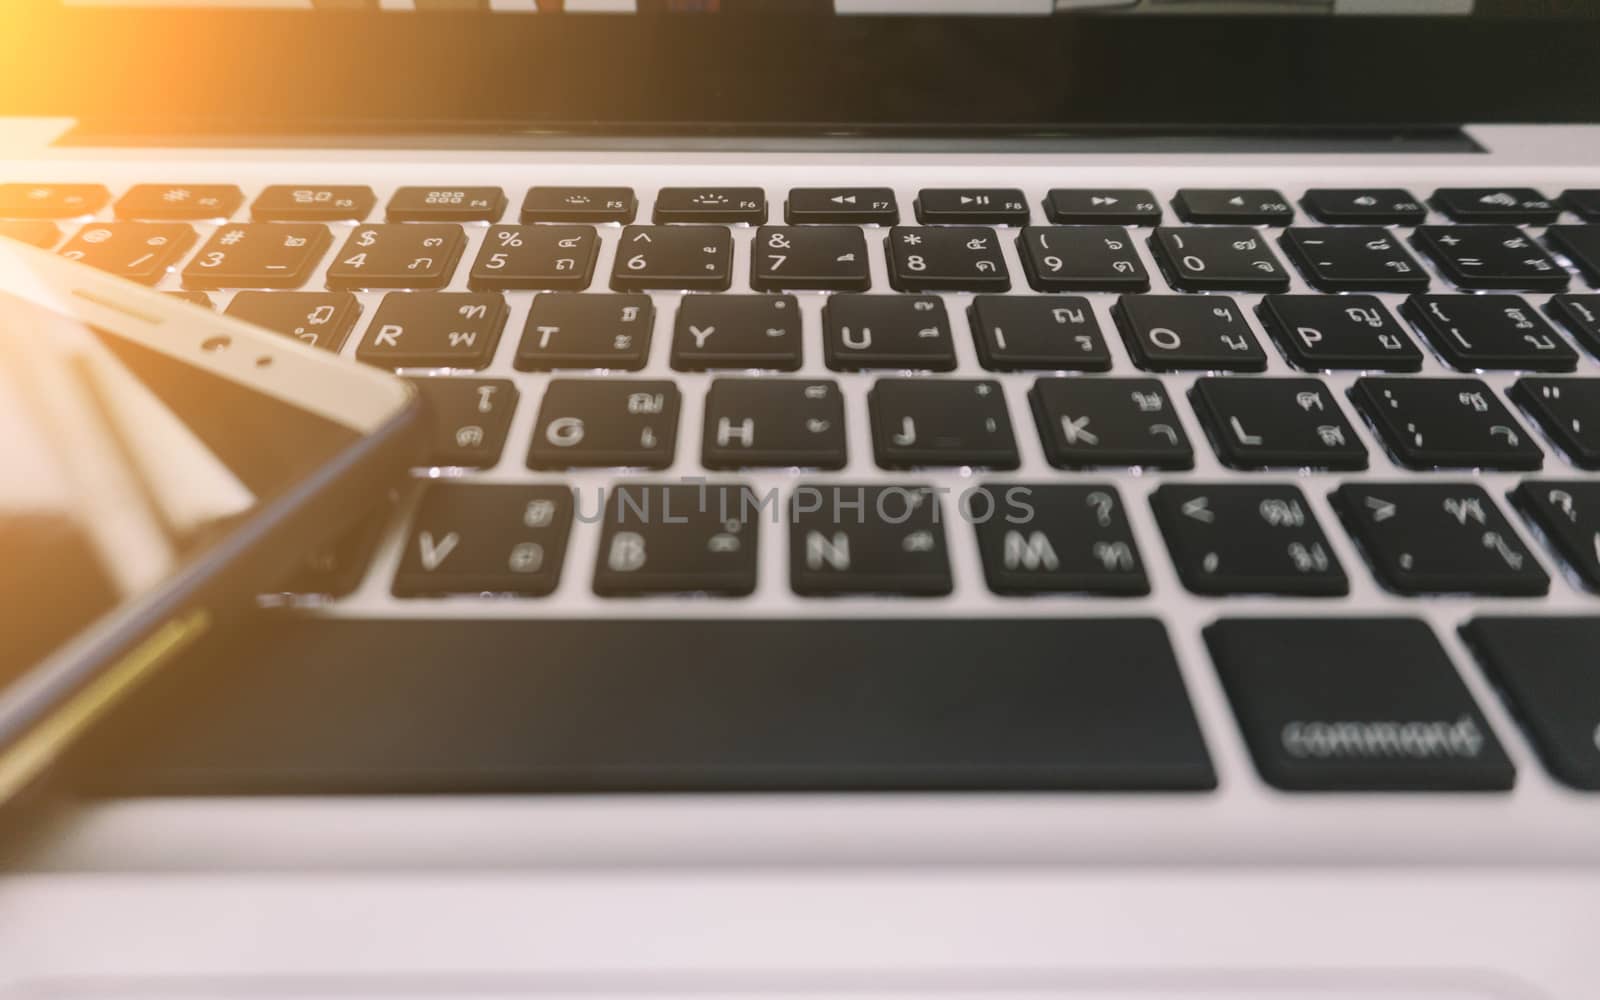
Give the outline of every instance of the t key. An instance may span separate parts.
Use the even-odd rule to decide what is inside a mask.
[[[858,371],[878,368],[947,371],[955,369],[954,345],[943,301],[937,297],[865,294],[838,294],[830,297],[823,311],[825,357],[829,368],[838,371]]]
[[[611,279],[612,287],[618,291],[679,290],[725,291],[731,283],[732,238],[729,230],[719,226],[680,225],[676,226],[628,226],[623,230]]]
[[[194,242],[195,236],[191,226],[175,223],[90,223],[69,240],[60,251],[62,257],[78,261],[125,279],[149,285],[158,282]]]
[[[792,496],[790,510],[790,581],[795,593],[808,596],[872,593],[936,596],[948,594],[952,587],[948,553],[938,495],[924,486],[800,485]]]
[[[1214,378],[1199,378],[1189,394],[1223,463],[1235,469],[1298,468],[1361,470],[1367,468],[1367,451],[1324,385],[1315,379]]]
[[[751,253],[751,286],[760,291],[814,290],[866,291],[871,285],[866,242],[861,229],[851,226],[808,226],[764,227],[757,230]]]
[[[506,593],[538,597],[554,590],[559,580],[573,514],[573,493],[568,487],[437,483],[430,486],[421,501],[393,588],[395,595]]]
[[[672,366],[679,371],[700,371],[712,369],[768,369],[792,371],[802,366],[802,322],[797,300],[789,295],[693,295],[683,296],[678,311],[671,355]]]
[[[868,394],[877,464],[886,469],[941,466],[975,466],[1009,470],[1018,467],[1019,459],[1000,383],[988,380],[918,379],[880,379]]]
[[[563,289],[579,290],[587,288],[592,277],[598,245],[595,230],[586,226],[523,225],[519,226],[494,226],[488,233],[470,272],[468,285],[477,290]]]
[[[1456,369],[1464,371],[1493,370],[1573,371],[1579,358],[1574,350],[1552,329],[1533,307],[1518,296],[1498,295],[1413,295],[1404,306],[1404,314],[1426,335],[1438,353]]]
[[[1580,468],[1592,470],[1600,469],[1600,378],[1552,378],[1528,377],[1517,381],[1510,393],[1512,399],[1534,418],[1570,462]]]
[[[1289,288],[1289,275],[1276,258],[1266,240],[1257,230],[1246,227],[1186,228],[1159,227],[1149,242],[1173,288],[1184,291],[1251,291],[1282,292]]]
[[[554,379],[548,383],[534,429],[528,460],[530,469],[563,469],[581,467],[616,467],[667,468],[673,461],[680,404],[679,390],[672,382],[613,379]]]
[[[698,592],[744,596],[755,591],[761,515],[754,492],[745,486],[693,484],[626,484],[613,486],[607,500],[594,579],[594,592],[603,596]]]
[[[979,295],[974,298],[968,314],[977,352],[985,368],[1002,371],[1035,369],[1091,371],[1108,371],[1111,367],[1111,357],[1089,300],[1074,296],[1042,295]]]
[[[216,231],[183,272],[184,288],[200,290],[236,288],[294,289],[304,285],[332,243],[327,228],[319,224],[253,223],[225,226]]]
[[[1153,378],[1040,378],[1029,396],[1048,460],[1057,468],[1114,467],[1144,467],[1180,470],[1193,468],[1194,458],[1192,448],[1161,383]]]
[[[648,295],[547,293],[535,296],[513,364],[521,371],[541,371],[569,368],[637,370],[645,366],[653,321],[653,303]]]
[[[1150,288],[1149,276],[1133,247],[1132,241],[1124,229],[1112,226],[1083,226],[1079,227],[1026,227],[1016,243],[1031,286],[1040,291],[1146,291]]]
[[[1348,579],[1298,487],[1285,485],[1165,485],[1157,489],[1150,500],[1184,586],[1194,593],[1212,595],[1251,593],[1311,596],[1342,596],[1348,592]]]
[[[1132,357],[1141,368],[1158,371],[1195,370],[1263,371],[1266,366],[1266,356],[1249,328],[1242,311],[1231,298],[1217,297],[1136,295],[1120,297],[1112,313]]]
[[[336,255],[327,272],[326,283],[331,290],[377,289],[436,289],[445,287],[450,281],[466,243],[460,226],[447,224],[380,224],[357,228]]]
[[[1066,592],[1137,596],[1149,593],[1149,585],[1140,554],[1117,490],[1109,484],[1063,485],[990,484],[964,501],[967,515],[974,524],[989,589],[999,594]]]
[[[1570,282],[1568,273],[1518,228],[1510,226],[1475,225],[1471,226],[1421,226],[1412,234],[1415,246],[1434,261],[1448,281],[1461,288],[1469,290],[1534,290],[1563,291]]]
[[[357,349],[357,359],[377,366],[392,368],[441,368],[482,369],[492,358],[506,320],[507,308],[502,296],[490,293],[443,293],[421,292],[386,294],[370,326],[367,340]]]
[[[1010,283],[997,235],[985,227],[891,227],[886,244],[891,284],[898,291],[1007,291]]]
[[[1402,465],[1418,470],[1480,468],[1527,471],[1542,466],[1542,453],[1486,384],[1476,379],[1405,378],[1372,377],[1359,379],[1349,394],[1383,438],[1389,450]]]
[[[1265,297],[1256,311],[1263,325],[1290,363],[1303,370],[1374,370],[1404,372],[1420,371],[1423,355],[1381,301],[1374,296],[1276,295]]]
[[[755,378],[724,378],[715,380],[706,396],[701,463],[712,470],[766,467],[804,467],[834,470],[845,466],[847,450],[842,394],[833,382],[793,379]]]

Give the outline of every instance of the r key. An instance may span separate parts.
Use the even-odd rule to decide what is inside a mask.
[[[507,306],[498,294],[417,292],[386,294],[371,324],[367,340],[357,349],[357,359],[377,366],[391,368],[437,368],[480,369],[486,367],[493,356],[506,320]]]

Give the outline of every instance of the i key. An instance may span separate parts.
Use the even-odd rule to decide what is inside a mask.
[[[485,186],[458,188],[402,187],[396,190],[388,205],[387,220],[394,223],[407,222],[498,222],[504,213],[508,199],[501,188]]]
[[[1376,227],[1311,228],[1296,227],[1285,230],[1280,242],[1313,287],[1326,292],[1373,291],[1392,291],[1397,292],[1426,290],[1429,285],[1429,276],[1388,230]]]
[[[243,193],[234,185],[165,185],[144,184],[131,187],[115,205],[117,219],[156,221],[197,221],[229,218],[243,202]]]
[[[792,371],[802,366],[801,316],[797,300],[791,295],[689,295],[683,296],[678,309],[671,355],[672,368],[682,371],[701,371],[713,369],[766,369]]]
[[[1301,202],[1302,207],[1319,222],[1332,225],[1418,225],[1425,221],[1428,210],[1410,192],[1403,189],[1312,189],[1307,191]]]
[[[912,379],[878,379],[868,397],[877,462],[883,469],[971,466],[1010,470],[1018,467],[1019,457],[1000,383],[990,380]]]
[[[1374,426],[1397,461],[1411,470],[1465,469],[1534,470],[1542,466],[1543,453],[1484,382],[1476,379],[1370,377],[1359,379],[1350,391],[1351,398]]]
[[[449,283],[466,243],[464,234],[459,226],[448,224],[380,224],[357,228],[337,253],[326,274],[327,287],[336,290],[385,289],[440,289]]]
[[[431,377],[413,380],[427,406],[432,426],[431,445],[425,460],[426,465],[436,467],[489,468],[498,463],[505,444],[510,423],[519,398],[518,390],[509,379],[467,379]]]
[[[510,225],[491,227],[469,274],[469,286],[475,290],[586,289],[592,277],[598,245],[595,231],[588,226]]]
[[[193,290],[214,290],[230,288],[292,289],[303,286],[321,261],[332,241],[327,228],[319,224],[251,223],[225,226],[216,231],[183,271],[183,287]]]
[[[1052,189],[1047,194],[1044,208],[1050,221],[1059,225],[1116,225],[1151,226],[1159,224],[1162,218],[1161,206],[1151,191],[1140,189]]]
[[[1600,793],[1600,666],[1593,653],[1600,645],[1600,617],[1478,617],[1462,628],[1462,634],[1498,690],[1504,694],[1550,772],[1572,788]]]
[[[376,196],[370,187],[353,185],[339,186],[308,186],[275,185],[265,188],[251,206],[251,218],[257,222],[311,222],[364,221],[376,204]]]
[[[1137,597],[1149,593],[1149,584],[1139,550],[1116,488],[1109,484],[1063,485],[987,484],[964,502],[965,512],[974,524],[989,590],[998,594],[1083,593]]]
[[[421,501],[392,590],[401,597],[441,594],[504,593],[538,597],[553,592],[559,580],[573,514],[573,492],[567,487],[438,482],[430,486]]]
[[[793,493],[789,512],[791,589],[803,596],[882,593],[916,596],[943,596],[953,589],[939,497],[927,486],[877,486],[830,484],[801,484]]]
[[[1512,501],[1536,527],[1550,546],[1572,572],[1592,591],[1600,591],[1600,484],[1592,481],[1548,481],[1528,480],[1519,485],[1511,495]]]
[[[1569,294],[1552,297],[1546,308],[1546,313],[1558,322],[1592,355],[1600,358],[1600,294],[1575,295]]]
[[[69,240],[60,251],[62,257],[78,261],[122,278],[148,285],[158,282],[193,244],[196,235],[188,225],[175,223],[90,223]]]
[[[1421,370],[1423,354],[1378,298],[1372,296],[1276,295],[1265,297],[1256,312],[1263,326],[1292,365],[1306,371],[1367,370],[1414,372]]]
[[[836,384],[830,381],[760,378],[722,378],[714,381],[706,396],[701,463],[710,469],[810,467],[820,469],[843,469],[847,456],[843,401]]]
[[[1109,291],[1142,292],[1150,288],[1148,274],[1134,249],[1126,230],[1113,226],[1076,226],[1072,227],[1025,227],[1016,243],[1031,286],[1038,291]]]
[[[1298,487],[1287,485],[1166,485],[1151,494],[1151,503],[1183,584],[1192,592],[1205,595],[1258,594],[1309,596],[1342,596],[1348,593],[1348,579]]]
[[[612,288],[619,291],[684,290],[725,291],[731,283],[732,238],[728,229],[718,226],[681,225],[677,226],[629,226],[624,229],[619,243],[611,280]]]
[[[626,187],[580,187],[538,186],[530,189],[525,196],[520,215],[523,224],[550,222],[631,224],[636,214],[636,199],[633,189]]]
[[[1178,191],[1173,201],[1174,207],[1184,221],[1200,224],[1283,225],[1293,222],[1293,210],[1286,198],[1276,190],[1264,189],[1221,190],[1217,189],[1184,189]]]
[[[1185,228],[1158,227],[1149,242],[1173,288],[1183,291],[1250,291],[1283,292],[1289,288],[1289,276],[1259,232],[1247,227]]]
[[[830,297],[823,311],[825,359],[829,368],[836,371],[857,371],[873,369],[913,369],[947,372],[955,368],[954,345],[943,301],[937,297],[865,294],[837,294]]]
[[[1518,228],[1511,226],[1474,225],[1470,226],[1421,226],[1414,231],[1413,244],[1432,259],[1450,283],[1467,290],[1529,290],[1564,291],[1570,282],[1568,273]]]
[[[666,593],[708,593],[732,596],[748,595],[756,589],[760,512],[753,490],[741,485],[628,483],[613,486],[606,501],[593,590],[602,597]]]
[[[1510,391],[1511,398],[1536,420],[1544,431],[1572,464],[1584,469],[1600,469],[1600,379],[1527,377],[1518,381]]]
[[[1475,484],[1412,483],[1346,484],[1333,493],[1332,499],[1346,525],[1364,553],[1375,575],[1391,590],[1405,595],[1450,594],[1537,596],[1547,593],[1550,580],[1485,491]]]
[[[560,369],[600,369],[639,370],[645,366],[653,322],[653,303],[648,295],[547,293],[535,296],[513,364],[520,371],[544,371]]]
[[[1578,354],[1551,328],[1535,309],[1518,296],[1496,295],[1413,295],[1403,307],[1404,315],[1423,332],[1441,357],[1459,371],[1493,370],[1572,371],[1577,366]]]
[[[804,224],[831,223],[854,225],[895,225],[899,220],[895,192],[889,188],[795,188],[790,191],[786,207],[786,220],[792,227]]]
[[[968,314],[977,352],[985,368],[1000,371],[1039,369],[1050,370],[1109,371],[1112,359],[1089,301],[1083,297],[1048,295],[979,295],[974,298]]]
[[[361,304],[353,294],[346,292],[276,292],[244,291],[234,295],[225,314],[298,339],[312,346],[335,353],[341,350],[361,312]]]
[[[110,194],[104,186],[96,184],[6,183],[0,185],[0,218],[34,220],[64,220],[89,216],[99,211],[110,200]]]
[[[805,226],[763,227],[757,230],[751,253],[751,287],[759,291],[814,290],[866,291],[871,285],[866,242],[861,229],[851,226]]]
[[[435,368],[482,369],[491,361],[506,320],[507,308],[503,297],[490,293],[417,293],[392,293],[385,296],[372,321],[366,341],[357,350],[356,357],[366,363],[385,368]]]
[[[1029,219],[1029,210],[1023,193],[1017,189],[922,189],[917,196],[916,209],[918,220],[925,225],[952,224],[970,224],[1019,226],[1026,225]]]
[[[1295,468],[1357,470],[1366,469],[1368,453],[1325,386],[1315,379],[1212,377],[1197,379],[1189,395],[1223,464],[1236,469]]]
[[[947,227],[892,227],[885,243],[891,284],[897,290],[905,292],[934,291],[979,291],[1002,292],[1010,288],[1009,278],[997,235],[988,228],[951,226]]]
[[[582,467],[612,467],[667,468],[673,461],[680,404],[680,392],[672,382],[613,379],[554,379],[548,383],[534,429],[528,460],[530,469],[564,469]]]
[[[660,190],[655,201],[653,221],[657,224],[684,223],[748,224],[759,225],[765,222],[767,213],[765,193],[761,188],[751,187],[719,188],[710,189],[698,188],[669,187]]]
[[[1247,325],[1243,312],[1231,298],[1212,296],[1205,297],[1138,295],[1120,297],[1112,313],[1132,358],[1142,368],[1155,371],[1212,370],[1255,372],[1265,370],[1267,357]]]
[[[1153,378],[1039,378],[1029,396],[1047,458],[1053,466],[1065,469],[1093,467],[1143,467],[1187,471],[1195,464],[1192,448],[1161,383]]]

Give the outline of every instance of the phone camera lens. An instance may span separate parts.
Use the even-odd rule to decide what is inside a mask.
[[[255,366],[258,368],[265,368],[270,367],[273,363],[273,357],[264,355],[259,357],[255,361]]]
[[[217,352],[225,350],[231,346],[231,338],[224,336],[215,336],[202,342],[201,346],[204,351]]]

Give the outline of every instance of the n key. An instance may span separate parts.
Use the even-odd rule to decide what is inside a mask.
[[[326,280],[328,288],[336,290],[383,289],[439,289],[449,283],[467,241],[459,226],[448,224],[381,224],[358,228],[347,240],[328,269]]]
[[[60,251],[61,255],[131,281],[152,285],[161,279],[194,242],[194,232],[188,225],[175,223],[123,223],[90,223],[70,239]]]
[[[793,492],[790,511],[790,575],[792,590],[804,596],[880,593],[942,597],[953,588],[939,497],[926,486],[801,485]]]
[[[184,270],[183,283],[186,289],[209,290],[232,288],[296,289],[306,283],[332,241],[326,227],[318,224],[252,223],[224,226],[216,232]]]
[[[756,587],[761,512],[753,491],[742,485],[670,484],[628,484],[614,486],[606,503],[593,589],[602,597],[668,593],[708,593],[733,596],[749,595]]]
[[[559,580],[573,514],[573,493],[568,487],[437,483],[429,487],[420,504],[392,591],[398,596],[499,593],[538,597],[552,592]]]
[[[896,290],[907,292],[934,291],[1007,291],[1010,284],[998,237],[992,230],[981,227],[895,227],[890,230],[886,245],[891,283]]]
[[[528,460],[530,469],[563,469],[583,467],[610,467],[667,468],[673,461],[680,405],[680,392],[672,382],[613,379],[555,379],[548,383],[534,429]]]
[[[763,378],[724,378],[714,381],[706,397],[701,463],[710,469],[797,467],[837,469],[845,466],[847,454],[843,399],[835,383],[828,381]]]
[[[868,393],[877,463],[885,469],[964,466],[1015,469],[1020,462],[1000,383],[988,380],[880,379]]]
[[[357,359],[381,367],[482,369],[492,358],[506,320],[507,308],[503,298],[496,294],[415,292],[386,295],[371,324],[367,340],[357,349]]]
[[[827,367],[836,371],[857,371],[873,369],[917,369],[944,372],[955,369],[954,345],[943,301],[937,297],[864,294],[838,294],[830,297],[824,309],[824,345]]]

